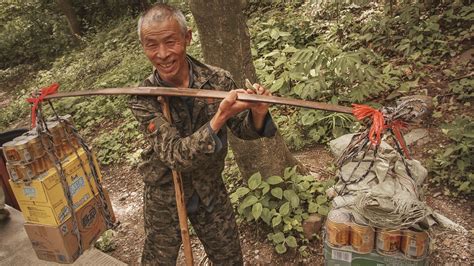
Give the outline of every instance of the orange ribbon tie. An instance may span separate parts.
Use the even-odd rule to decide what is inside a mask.
[[[372,123],[369,133],[369,139],[373,145],[379,145],[381,141],[381,136],[384,130],[384,118],[382,113],[378,110],[366,105],[353,104],[353,113],[356,118],[360,121],[370,116]]]
[[[37,97],[32,97],[27,99],[27,102],[32,103],[31,115],[32,121],[32,127],[33,129],[36,125],[36,112],[38,108],[39,103],[43,102],[45,96],[53,94],[56,93],[59,87],[59,83],[54,83],[49,86],[50,87],[45,87],[41,89],[41,94]]]

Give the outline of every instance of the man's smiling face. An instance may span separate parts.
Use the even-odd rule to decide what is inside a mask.
[[[189,77],[188,67],[186,57],[186,48],[190,43],[192,34],[190,30],[184,32],[177,21],[174,19],[168,19],[164,21],[160,22],[143,23],[141,30],[141,38],[145,54],[157,70],[161,78],[165,81],[179,87],[187,86],[186,82]]]

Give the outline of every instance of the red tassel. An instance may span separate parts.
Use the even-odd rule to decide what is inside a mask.
[[[386,126],[386,128],[390,128],[393,132],[397,141],[400,145],[405,155],[408,159],[412,159],[410,155],[401,131],[407,128],[407,124],[404,122],[400,120],[396,120]]]
[[[32,106],[31,113],[32,123],[32,127],[33,129],[36,125],[36,113],[39,103],[43,102],[45,96],[50,95],[56,93],[59,87],[59,83],[54,83],[49,86],[50,87],[45,87],[41,89],[41,94],[37,97],[32,97],[27,99],[28,102],[33,104]]]
[[[353,104],[353,113],[356,118],[360,121],[366,118],[371,117],[372,123],[369,133],[369,139],[373,145],[379,145],[381,142],[381,136],[384,130],[384,119],[383,114],[379,111],[367,105],[363,105]]]

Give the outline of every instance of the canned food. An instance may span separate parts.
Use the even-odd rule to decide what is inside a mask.
[[[326,228],[327,236],[329,244],[335,247],[340,247],[344,246],[349,245],[350,233],[350,214],[341,210],[333,210],[328,214],[328,218],[326,224]]]
[[[25,136],[18,137],[11,141],[6,143],[2,146],[6,160],[9,162],[18,163],[28,163],[33,161],[45,155],[45,151],[41,142],[40,138],[36,135],[23,135]]]
[[[377,230],[376,241],[376,250],[381,254],[383,254],[390,255],[395,253],[399,251],[401,239],[401,234],[400,230],[379,229]]]
[[[47,126],[50,133],[51,134],[53,143],[55,146],[58,145],[62,144],[62,142],[67,141],[68,138],[67,133],[64,127],[63,128],[63,124],[58,121],[50,121],[52,122],[47,122]]]
[[[7,162],[7,169],[9,173],[11,178],[13,181],[33,179],[37,177],[48,170],[53,166],[52,162],[45,156],[42,156],[29,163],[15,163]]]
[[[16,182],[16,181],[25,180],[30,180],[34,178],[35,176],[34,170],[32,165],[30,164],[8,164],[7,162],[7,170],[12,180]]]
[[[38,135],[30,135],[25,137],[24,141],[26,141],[28,149],[32,158],[32,160],[35,160],[44,156],[45,152],[45,150],[42,144],[41,140]]]
[[[3,152],[5,157],[7,161],[15,162],[19,162],[20,161],[25,157],[23,152],[21,155],[20,152],[18,149],[16,140],[12,140],[12,141],[7,142],[2,145]]]
[[[350,227],[351,228],[350,232],[351,238],[351,245],[354,250],[359,253],[369,253],[373,251],[374,245],[375,232],[373,228],[367,225],[358,224],[353,222]]]
[[[401,251],[407,258],[412,259],[420,259],[424,258],[427,254],[429,241],[429,237],[427,232],[425,231],[405,230],[402,235],[401,242]]]

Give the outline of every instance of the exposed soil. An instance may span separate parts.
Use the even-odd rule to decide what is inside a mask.
[[[119,165],[112,167],[104,167],[105,185],[110,192],[113,205],[116,215],[120,223],[115,230],[115,249],[109,254],[128,264],[134,265],[139,264],[144,239],[142,202],[142,195],[143,183],[140,176],[135,169],[125,165]],[[430,265],[438,265],[448,263],[458,263],[462,265],[474,265],[474,231],[473,203],[472,199],[460,197],[456,198],[445,196],[437,188],[427,183],[426,188],[426,201],[433,209],[465,227],[469,232],[463,233],[448,231],[438,227],[434,227],[431,248]],[[298,251],[292,250],[283,255],[277,255],[272,246],[266,239],[266,232],[259,231],[256,226],[243,223],[240,226],[242,249],[246,265],[260,265],[264,264],[281,265],[324,265],[324,258],[322,254],[322,246],[319,240],[312,241],[308,247],[310,255],[303,258]],[[327,170],[334,159],[330,152],[323,146],[316,146],[294,154],[314,175],[323,178],[331,177],[331,172]],[[192,245],[195,265],[205,265],[205,252],[197,236],[192,236]],[[419,140],[413,150],[415,158],[427,156],[430,145],[426,145],[435,134],[429,133],[427,138]],[[178,260],[178,265],[184,265],[184,256],[181,251]]]

